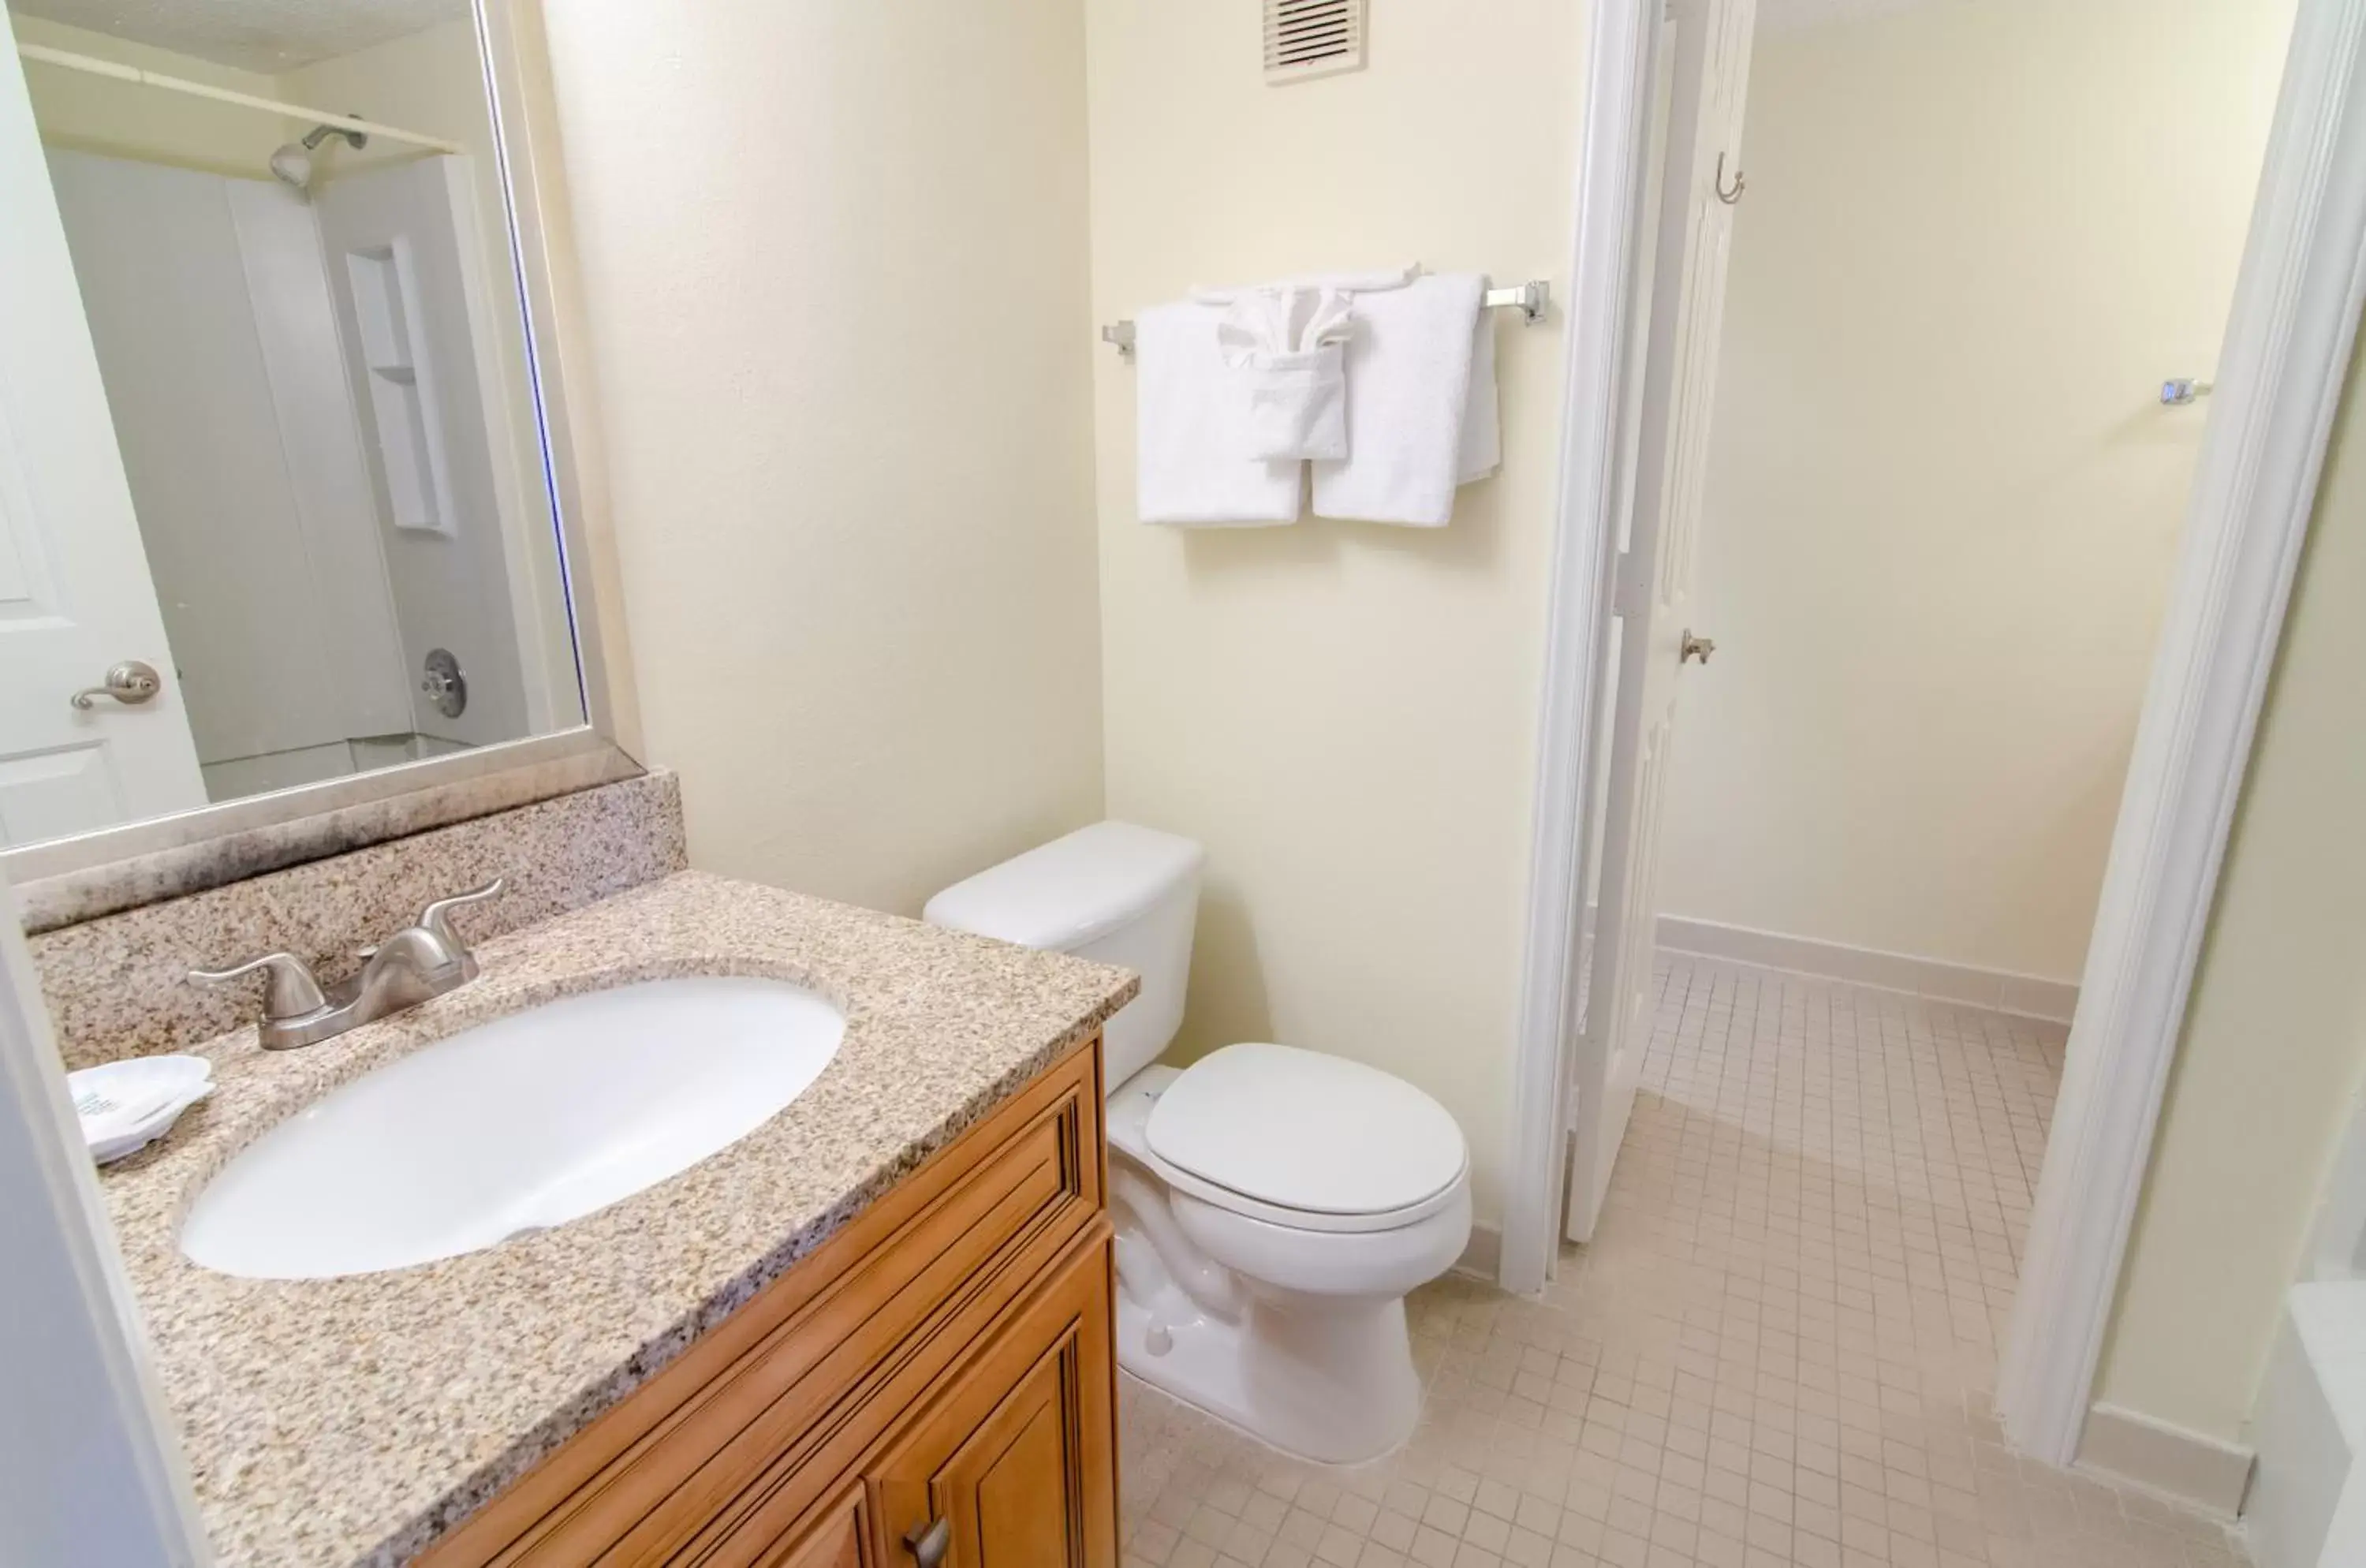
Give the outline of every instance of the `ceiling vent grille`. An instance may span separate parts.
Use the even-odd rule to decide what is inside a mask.
[[[1264,0],[1264,70],[1268,85],[1281,85],[1360,69],[1365,62],[1365,0]]]

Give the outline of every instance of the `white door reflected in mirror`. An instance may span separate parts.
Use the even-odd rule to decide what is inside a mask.
[[[206,804],[199,762],[178,694],[167,681],[152,699],[130,706],[117,701],[74,701],[126,660],[169,670],[171,657],[89,334],[77,304],[77,286],[28,107],[11,72],[0,71],[0,209],[11,217],[0,229],[0,845],[38,841]]]

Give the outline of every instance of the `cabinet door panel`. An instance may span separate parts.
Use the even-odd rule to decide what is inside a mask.
[[[955,1520],[956,1561],[981,1568],[1025,1568],[1027,1564],[1081,1563],[1077,1499],[1082,1432],[1074,1429],[1080,1374],[1076,1337],[1073,1331],[1036,1366],[930,1483],[931,1500],[940,1513]]]
[[[833,1503],[819,1521],[761,1559],[762,1568],[868,1568],[863,1553],[868,1527],[864,1492],[858,1486]]]
[[[913,1539],[938,1518],[951,1522],[951,1547],[943,1568],[1110,1568],[1116,1560],[1114,1506],[1114,1427],[1108,1243],[1104,1235],[1082,1251],[956,1373],[947,1388],[869,1472],[883,1565],[914,1568]]]

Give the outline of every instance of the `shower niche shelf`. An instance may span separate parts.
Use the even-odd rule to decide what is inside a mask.
[[[456,531],[441,422],[431,375],[423,374],[417,329],[420,307],[407,245],[400,238],[389,246],[345,254],[366,378],[371,430],[381,460],[393,525],[401,530],[453,536]]]

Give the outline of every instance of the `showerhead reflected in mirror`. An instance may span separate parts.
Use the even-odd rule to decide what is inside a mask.
[[[367,146],[367,133],[354,128],[324,124],[316,126],[298,141],[284,144],[273,152],[268,164],[273,175],[299,192],[309,192],[315,167],[313,152],[326,139],[341,138],[356,152]]]
[[[333,7],[291,7],[274,0],[9,0],[32,125],[0,112],[0,179],[56,199],[0,241],[0,850],[582,725],[584,709],[483,61],[467,0],[351,0]],[[159,672],[144,692],[111,688],[110,671],[133,660]],[[36,389],[9,378],[29,362],[59,368]]]

